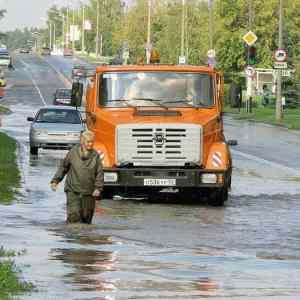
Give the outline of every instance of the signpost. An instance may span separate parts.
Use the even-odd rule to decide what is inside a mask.
[[[245,69],[245,73],[247,77],[247,92],[246,111],[250,113],[251,113],[252,109],[252,90],[253,80],[255,73],[255,68],[251,67],[252,66],[247,66]],[[253,45],[254,45],[258,38],[257,37],[255,33],[250,30],[242,38],[245,43],[250,47]],[[248,49],[248,65],[249,63],[249,47]]]

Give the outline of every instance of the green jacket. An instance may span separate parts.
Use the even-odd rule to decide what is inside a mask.
[[[85,195],[91,195],[96,188],[101,192],[103,188],[103,172],[102,163],[99,155],[94,149],[85,160],[80,157],[80,145],[76,145],[69,151],[64,159],[61,163],[59,168],[51,181],[57,183],[61,182],[67,173],[67,177],[65,183],[65,192],[71,191],[77,193]]]

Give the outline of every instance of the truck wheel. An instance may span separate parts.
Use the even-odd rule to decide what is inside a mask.
[[[30,147],[30,154],[33,155],[38,155],[38,147]]]
[[[216,189],[211,192],[209,196],[208,204],[212,206],[219,207],[224,205],[224,202],[228,200],[228,188],[227,186],[219,189]]]

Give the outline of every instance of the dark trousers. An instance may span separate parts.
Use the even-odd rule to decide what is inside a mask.
[[[67,223],[82,223],[91,224],[95,209],[95,198],[90,195],[83,195],[79,193],[76,193],[69,191],[66,193],[67,197]]]

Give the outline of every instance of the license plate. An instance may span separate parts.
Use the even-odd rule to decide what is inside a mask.
[[[176,179],[144,179],[144,186],[176,186]]]

